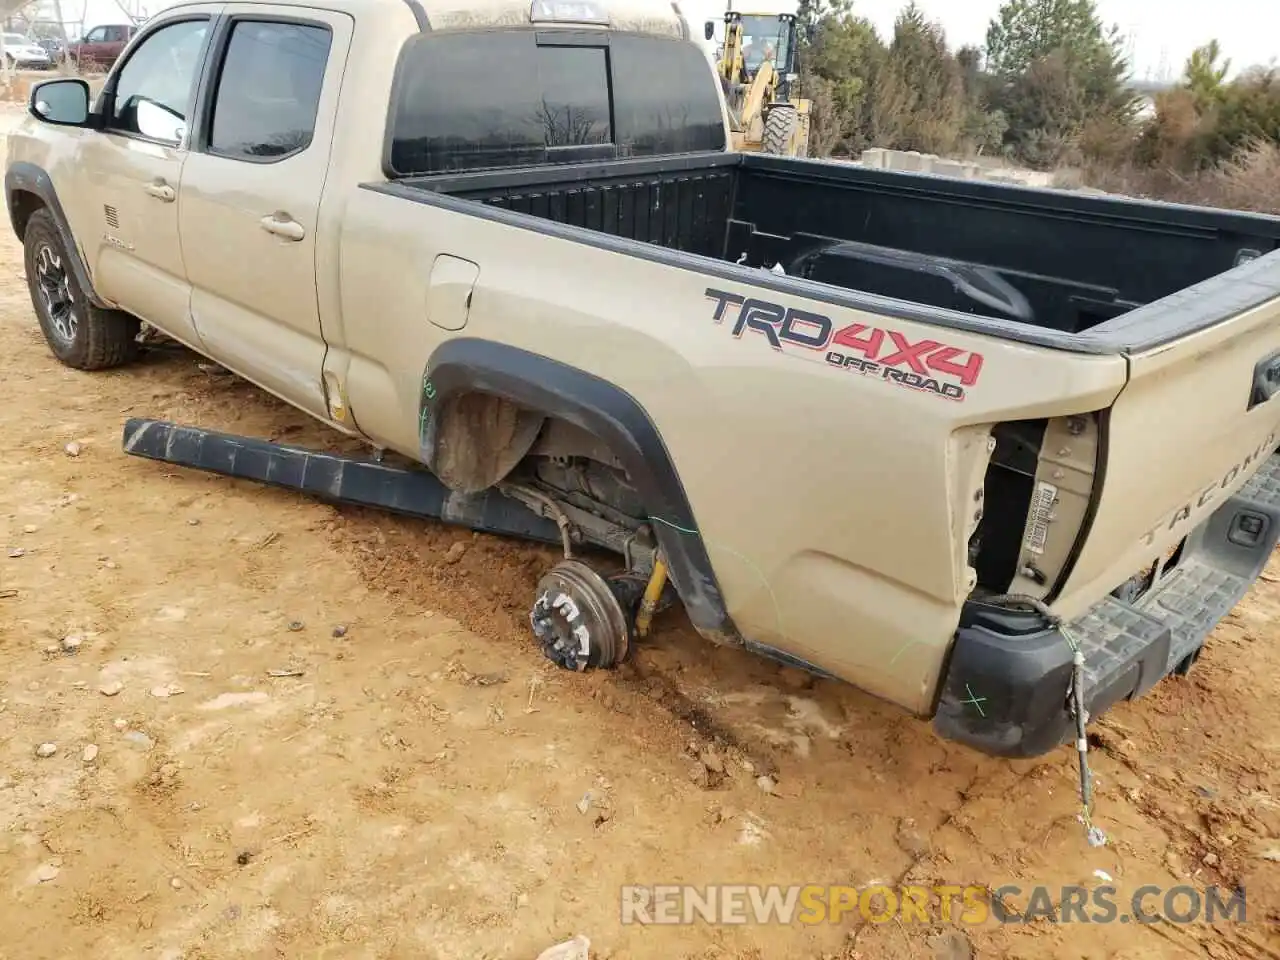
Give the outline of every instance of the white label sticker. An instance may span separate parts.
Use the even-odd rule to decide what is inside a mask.
[[[1058,494],[1058,487],[1041,481],[1037,486],[1030,513],[1024,544],[1028,551],[1042,556],[1047,539],[1049,519]]]

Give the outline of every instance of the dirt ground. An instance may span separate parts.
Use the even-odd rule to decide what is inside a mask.
[[[928,725],[846,687],[705,644],[673,610],[632,664],[614,674],[568,675],[540,658],[526,626],[534,582],[555,556],[546,550],[435,525],[326,506],[296,495],[126,457],[119,444],[127,416],[157,417],[330,449],[338,438],[249,385],[207,369],[183,350],[154,354],[126,370],[86,375],[57,365],[35,326],[16,240],[0,236],[0,907],[0,958],[202,958],[339,957],[526,960],[579,932],[592,940],[592,958],[677,960],[1067,958],[1280,958],[1280,563],[1217,631],[1196,670],[1096,724],[1097,821],[1110,842],[1092,849],[1077,818],[1075,754],[1065,748],[1038,762],[1004,763],[937,740]],[[973,925],[859,919],[813,925],[622,925],[618,892],[624,883],[937,884],[1098,885],[1101,870],[1126,894],[1142,884],[1244,887],[1249,922]]]

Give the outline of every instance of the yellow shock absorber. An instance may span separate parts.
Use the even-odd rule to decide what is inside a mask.
[[[639,637],[647,636],[656,607],[667,579],[667,568],[664,561],[659,556],[655,561],[654,568],[645,590],[636,618],[636,630]]]

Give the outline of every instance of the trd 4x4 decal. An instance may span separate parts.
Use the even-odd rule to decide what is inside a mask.
[[[829,317],[756,298],[749,298],[708,287],[705,296],[716,303],[713,319],[716,324],[733,319],[732,335],[740,339],[748,330],[762,335],[776,351],[811,360],[821,351],[822,363],[956,401],[963,401],[967,388],[976,384],[984,362],[981,354],[928,339],[912,342],[898,331],[854,323],[838,329]]]

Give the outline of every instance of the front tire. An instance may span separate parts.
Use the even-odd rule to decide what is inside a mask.
[[[100,370],[119,366],[134,360],[139,350],[135,339],[141,326],[137,319],[125,313],[99,308],[90,302],[70,266],[70,259],[51,213],[41,208],[31,216],[24,232],[24,262],[32,303],[42,331],[52,353],[63,365],[82,370]]]
[[[765,125],[762,140],[763,152],[774,155],[787,155],[797,122],[797,113],[795,108],[788,104],[778,104],[770,109]]]

